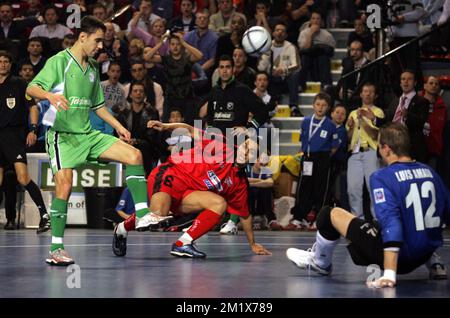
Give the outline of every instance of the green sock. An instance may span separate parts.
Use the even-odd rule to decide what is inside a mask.
[[[146,182],[144,169],[142,165],[128,165],[126,168],[126,181],[134,202],[135,206],[136,216],[140,218],[147,214],[149,212],[148,207],[147,181]]]
[[[239,216],[234,214],[230,214],[230,220],[235,224],[237,224],[239,222],[240,218]]]
[[[63,240],[67,216],[67,201],[57,198],[55,198],[52,202],[50,210],[52,239],[51,252],[59,248],[64,249]]]

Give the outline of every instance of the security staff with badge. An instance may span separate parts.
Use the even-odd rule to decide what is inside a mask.
[[[26,147],[35,144],[37,137],[37,125],[39,113],[38,109],[31,97],[26,95],[26,91],[27,83],[21,79],[11,75],[12,57],[10,53],[5,51],[0,51],[0,177],[0,183],[3,178],[3,168],[7,165],[13,165],[16,173],[18,182],[29,192],[30,196],[38,208],[41,218],[37,232],[38,234],[50,230],[50,219],[48,214],[39,188],[30,178],[27,167]],[[7,219],[11,223],[16,221]],[[28,123],[28,114],[30,120]]]
[[[234,64],[233,60],[230,56],[224,55],[219,58],[219,84],[213,88],[208,98],[208,102],[203,105],[200,111],[200,117],[204,118],[206,115],[207,125],[220,129],[223,135],[226,135],[226,129],[235,127],[252,128],[258,129],[261,125],[267,121],[268,116],[268,112],[266,107],[258,97],[252,91],[249,87],[235,80],[233,73]],[[252,118],[249,123],[249,114],[252,113]]]

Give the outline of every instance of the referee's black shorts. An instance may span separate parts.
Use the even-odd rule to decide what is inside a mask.
[[[349,225],[346,238],[351,242],[347,247],[353,261],[356,265],[365,266],[375,264],[379,266],[383,269],[384,267],[384,250],[380,231],[377,226],[359,218],[354,218]],[[430,258],[432,253],[413,261],[407,263],[403,262],[398,263],[397,273],[402,274],[409,273],[426,262]]]
[[[8,127],[6,128],[0,129],[0,163],[3,167],[8,164],[12,164],[18,162],[27,163],[26,150],[26,137],[27,133],[25,129],[21,127]]]

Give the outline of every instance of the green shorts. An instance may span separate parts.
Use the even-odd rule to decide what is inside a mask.
[[[75,168],[87,162],[94,163],[98,163],[98,159],[100,155],[111,147],[115,143],[120,139],[113,136],[101,133],[100,131],[94,130],[86,134],[79,134],[59,132],[49,129],[46,134],[46,150],[50,158],[50,164],[54,175],[60,170],[66,168]]]

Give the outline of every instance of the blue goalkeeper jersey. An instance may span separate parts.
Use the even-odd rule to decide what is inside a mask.
[[[417,162],[401,163],[397,162],[379,170],[372,174],[370,178],[371,195],[375,210],[376,217],[380,225],[382,240],[385,248],[394,247],[400,247],[399,262],[405,262],[418,260],[430,254],[437,248],[443,244],[442,231],[443,224],[450,224],[450,195],[442,180],[429,166]]]

